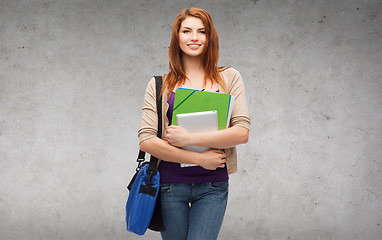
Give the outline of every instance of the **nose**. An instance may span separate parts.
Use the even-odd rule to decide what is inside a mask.
[[[191,40],[193,41],[197,41],[197,32],[193,31],[192,33]]]

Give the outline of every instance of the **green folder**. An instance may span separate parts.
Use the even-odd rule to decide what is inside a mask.
[[[190,89],[182,88],[178,88],[175,94],[173,114],[172,121],[171,125],[177,125],[176,120],[176,115],[182,113],[188,113],[208,111],[216,110],[218,113],[218,129],[224,129],[228,127],[230,117],[232,108],[233,101],[233,97],[228,94],[213,92]]]

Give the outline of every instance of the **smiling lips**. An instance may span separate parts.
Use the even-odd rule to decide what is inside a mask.
[[[202,44],[187,44],[187,45],[190,49],[194,50],[198,49],[201,45]]]

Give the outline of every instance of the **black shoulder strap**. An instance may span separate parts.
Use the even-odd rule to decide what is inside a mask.
[[[158,131],[157,135],[160,139],[162,135],[162,99],[160,96],[160,94],[163,82],[162,76],[155,76],[156,84],[156,103],[157,107],[158,123]],[[127,187],[129,191],[130,190],[131,190],[132,185],[134,182],[142,163],[145,161],[145,152],[139,150],[138,159],[137,157],[138,166],[135,174]],[[158,159],[155,157],[151,155],[148,170],[151,171],[151,176],[155,175],[157,172],[157,167]]]
[[[162,89],[163,79],[162,81],[162,76],[155,76],[156,84],[156,102],[157,106],[158,124],[158,133],[157,135],[160,139],[162,136],[162,98],[160,94]]]
[[[157,109],[158,123],[158,127],[157,134],[158,138],[161,138],[162,134],[162,99],[160,95],[160,94],[162,87],[163,81],[162,76],[155,76],[156,84],[156,101]],[[153,174],[156,174],[157,168],[158,159],[155,157],[151,155],[148,169],[149,171],[153,171]]]

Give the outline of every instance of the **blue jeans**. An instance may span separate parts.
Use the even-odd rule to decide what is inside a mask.
[[[187,184],[161,184],[162,215],[164,224],[166,230],[160,233],[163,240],[216,240],[218,236],[225,212],[228,198],[228,182],[219,182],[215,183]]]

